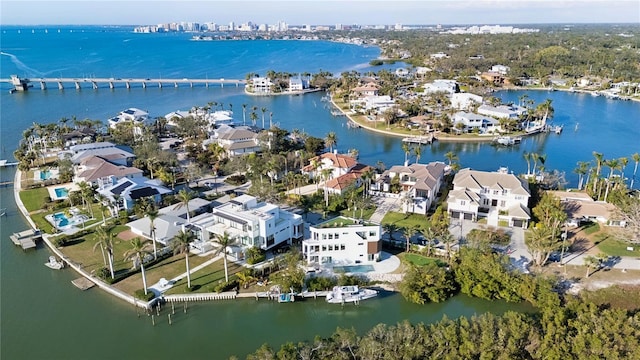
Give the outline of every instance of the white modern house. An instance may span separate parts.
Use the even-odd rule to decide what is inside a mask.
[[[444,92],[449,94],[453,94],[459,92],[459,86],[455,80],[441,79],[437,79],[430,83],[427,83],[423,86],[425,94],[428,94],[440,92]]]
[[[481,96],[469,93],[454,93],[450,95],[451,107],[461,110],[469,110],[475,105],[482,105],[483,99]]]
[[[526,228],[530,219],[530,212],[528,206],[530,195],[528,183],[503,169],[497,172],[490,172],[462,169],[455,176],[453,182],[453,189],[449,193],[447,201],[448,211],[452,219],[460,219],[476,221],[481,218],[486,218],[489,226],[505,226]]]
[[[226,233],[233,239],[237,246],[243,248],[256,247],[266,251],[284,243],[290,244],[294,241],[303,239],[304,233],[302,216],[279,209],[278,205],[265,202],[258,202],[257,198],[249,195],[242,195],[212,209],[211,213],[203,214],[191,221],[190,226],[200,242],[212,241],[216,235],[222,235]]]
[[[115,129],[119,124],[128,123],[133,123],[134,135],[142,135],[142,131],[141,127],[149,120],[148,112],[135,108],[130,108],[120,112],[117,116],[112,118],[108,119],[108,124],[111,129]]]
[[[116,203],[119,209],[132,210],[136,201],[145,198],[151,198],[156,204],[160,203],[163,195],[171,193],[173,191],[167,188],[157,179],[153,180],[141,176],[133,178],[122,178],[116,181],[114,177],[114,183],[105,183],[97,189],[97,192],[105,197],[111,203]]]
[[[310,238],[302,241],[302,251],[304,258],[308,265],[321,265],[325,264],[338,265],[348,265],[373,263],[379,260],[382,249],[381,234],[381,228],[379,224],[368,223],[341,216],[310,227]]]
[[[251,84],[253,88],[253,92],[256,93],[266,94],[271,93],[271,87],[274,85],[270,78],[263,77],[255,77],[251,79]]]
[[[294,78],[290,78],[289,81],[289,91],[301,91],[306,89],[309,88],[309,84],[308,80],[300,78],[301,77],[296,77]]]
[[[496,64],[498,65],[493,65],[490,71],[499,73],[503,75],[507,75],[509,73],[510,69],[510,67],[504,65]]]
[[[461,123],[463,127],[461,129],[462,132],[472,132],[476,131],[480,134],[490,133],[494,132],[498,132],[500,127],[499,121],[494,118],[473,113],[467,112],[458,112],[453,115],[453,121],[454,129],[459,129],[457,124]]]
[[[515,105],[503,105],[495,106],[484,104],[477,108],[477,113],[483,115],[494,117],[500,119],[516,119],[522,115],[524,115],[528,112],[526,108]]]

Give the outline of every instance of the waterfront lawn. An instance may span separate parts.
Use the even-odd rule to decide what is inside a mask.
[[[412,227],[415,228],[426,229],[430,226],[430,222],[429,218],[423,215],[411,213],[406,214],[397,212],[388,212],[384,217],[382,221],[382,225],[389,224],[393,224],[400,228]]]
[[[597,242],[597,246],[599,250],[607,255],[612,256],[625,256],[640,257],[640,246],[627,243],[613,238],[608,235],[603,234],[596,235]],[[628,247],[634,248],[632,251],[626,249]]]
[[[165,259],[151,266],[145,266],[145,275],[148,288],[153,285],[163,278],[169,280],[186,272],[186,266],[184,258],[184,254],[180,254]],[[137,290],[142,289],[143,285],[141,272],[138,272],[112,285],[115,287],[129,294],[133,294]],[[191,255],[189,258],[190,270],[206,261],[212,259],[208,256],[199,256]],[[185,293],[185,287],[179,282],[171,289],[179,290],[174,293]],[[218,263],[217,262],[200,271],[205,271]],[[192,274],[192,286],[193,284],[194,274]],[[129,268],[132,262],[127,262]],[[183,283],[186,284],[186,276]],[[224,279],[224,272],[221,277]],[[218,262],[222,264],[222,261]]]
[[[196,288],[192,293],[201,293],[214,292],[214,287],[225,281],[224,268],[224,261],[221,259],[191,274],[191,285]],[[187,280],[186,276],[175,283],[171,289],[166,292],[166,294],[177,294],[186,293]],[[236,278],[235,274],[244,270],[244,267],[229,260],[227,260],[229,279],[231,282]],[[182,269],[181,274],[186,271],[183,255],[179,257],[181,258]],[[193,265],[190,257],[190,268],[193,269],[194,265]],[[208,256],[205,260],[209,260]],[[164,277],[168,279],[170,277]],[[152,284],[152,282],[147,283]]]
[[[41,209],[46,202],[49,197],[49,194],[47,188],[35,188],[33,189],[25,190],[21,190],[19,194],[20,198],[28,212],[32,212]]]
[[[40,212],[39,213],[31,214],[30,216],[38,228],[39,229],[44,232],[50,234],[54,234],[55,230],[53,226],[49,221],[45,219],[46,214],[48,213]]]
[[[94,247],[97,242],[97,235],[92,233],[81,237],[71,245],[66,246],[62,248],[63,253],[75,262],[80,263],[86,271],[93,272],[105,266],[101,251],[99,247],[94,250]],[[116,273],[128,270],[131,265],[130,261],[124,261],[123,254],[131,248],[130,242],[115,236],[113,240],[114,250],[114,270]],[[121,225],[111,228],[110,232],[116,235],[123,231],[128,230],[128,226]]]

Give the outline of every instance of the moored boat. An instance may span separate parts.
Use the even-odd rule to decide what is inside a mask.
[[[375,297],[378,295],[377,291],[370,289],[360,289],[356,284],[351,286],[335,286],[331,292],[327,294],[326,301],[329,303],[337,304],[336,303],[357,302]]]
[[[55,256],[50,256],[48,262],[44,264],[46,266],[52,269],[57,270],[61,269],[64,267],[64,263],[62,260],[58,260]]]

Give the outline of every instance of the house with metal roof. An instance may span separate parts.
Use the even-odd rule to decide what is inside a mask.
[[[476,221],[481,218],[486,218],[489,226],[505,226],[526,228],[531,217],[528,202],[531,195],[528,184],[526,181],[503,169],[497,172],[489,172],[466,169],[462,169],[455,176],[453,182],[453,189],[449,193],[447,200],[448,212],[452,219],[460,219]]]

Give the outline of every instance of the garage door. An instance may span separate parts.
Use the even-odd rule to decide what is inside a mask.
[[[516,227],[522,228],[524,224],[524,221],[519,219],[514,219],[513,222],[513,226]]]
[[[460,212],[454,211],[452,211],[451,214],[451,218],[458,219],[460,218]]]
[[[464,219],[467,220],[473,220],[473,214],[471,213],[465,213],[464,215]]]

